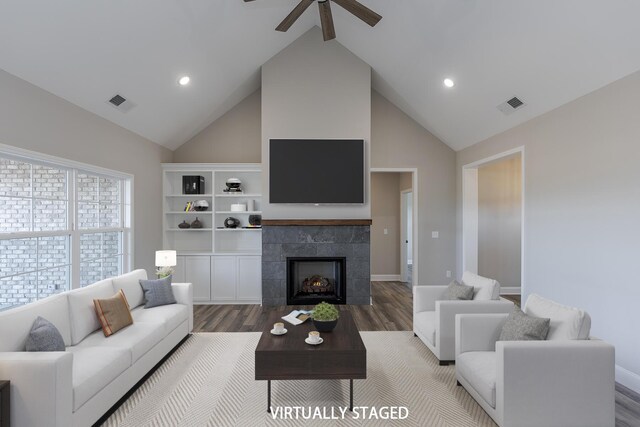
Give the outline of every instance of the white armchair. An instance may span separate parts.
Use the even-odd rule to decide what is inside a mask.
[[[614,368],[615,364],[614,347],[600,340],[559,337],[543,341],[497,341],[508,314],[461,314],[456,319],[456,379],[492,418],[500,427],[606,427],[615,425],[615,383]],[[552,319],[550,334],[560,331],[562,321],[552,314],[544,316]],[[564,321],[573,321],[565,317]]]
[[[471,286],[480,285],[474,293],[481,298],[488,299],[458,300],[446,300],[447,286],[417,286],[413,288],[413,331],[433,353],[439,360],[441,365],[446,365],[455,359],[455,315],[466,313],[510,313],[513,308],[513,303],[499,297],[499,283],[467,272],[463,275],[463,282]]]

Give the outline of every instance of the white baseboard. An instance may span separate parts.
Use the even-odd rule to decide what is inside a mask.
[[[401,281],[402,279],[401,275],[371,275],[371,281]]]
[[[615,378],[617,382],[634,391],[640,394],[640,375],[630,371],[616,364],[615,369]]]
[[[500,294],[503,295],[517,295],[521,294],[521,287],[509,287],[501,286],[500,289]]]

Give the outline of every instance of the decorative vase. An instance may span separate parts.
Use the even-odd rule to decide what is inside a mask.
[[[202,222],[200,221],[199,220],[197,216],[196,218],[191,224],[191,228],[198,229],[203,228]]]
[[[224,224],[225,228],[236,228],[240,225],[240,221],[237,219],[233,217],[229,217],[225,219]]]
[[[330,332],[337,326],[338,320],[339,319],[337,319],[330,321],[325,321],[315,320],[314,318],[313,322],[315,327],[318,332]]]
[[[191,225],[184,220],[184,221],[177,226],[181,229],[187,229],[191,227]]]

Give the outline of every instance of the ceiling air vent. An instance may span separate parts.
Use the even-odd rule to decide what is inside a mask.
[[[119,94],[117,94],[107,101],[110,104],[120,111],[125,113],[131,110],[135,105],[130,101],[125,98]]]
[[[523,101],[517,97],[512,97],[512,98],[497,106],[497,109],[504,113],[506,116],[512,113],[516,110],[526,105],[524,101]]]

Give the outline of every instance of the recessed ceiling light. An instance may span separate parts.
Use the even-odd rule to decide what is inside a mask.
[[[450,88],[454,86],[455,84],[453,80],[449,78],[445,78],[443,82],[444,86],[448,88]]]
[[[178,83],[183,86],[188,85],[190,81],[190,77],[188,76],[183,76],[179,78]]]

